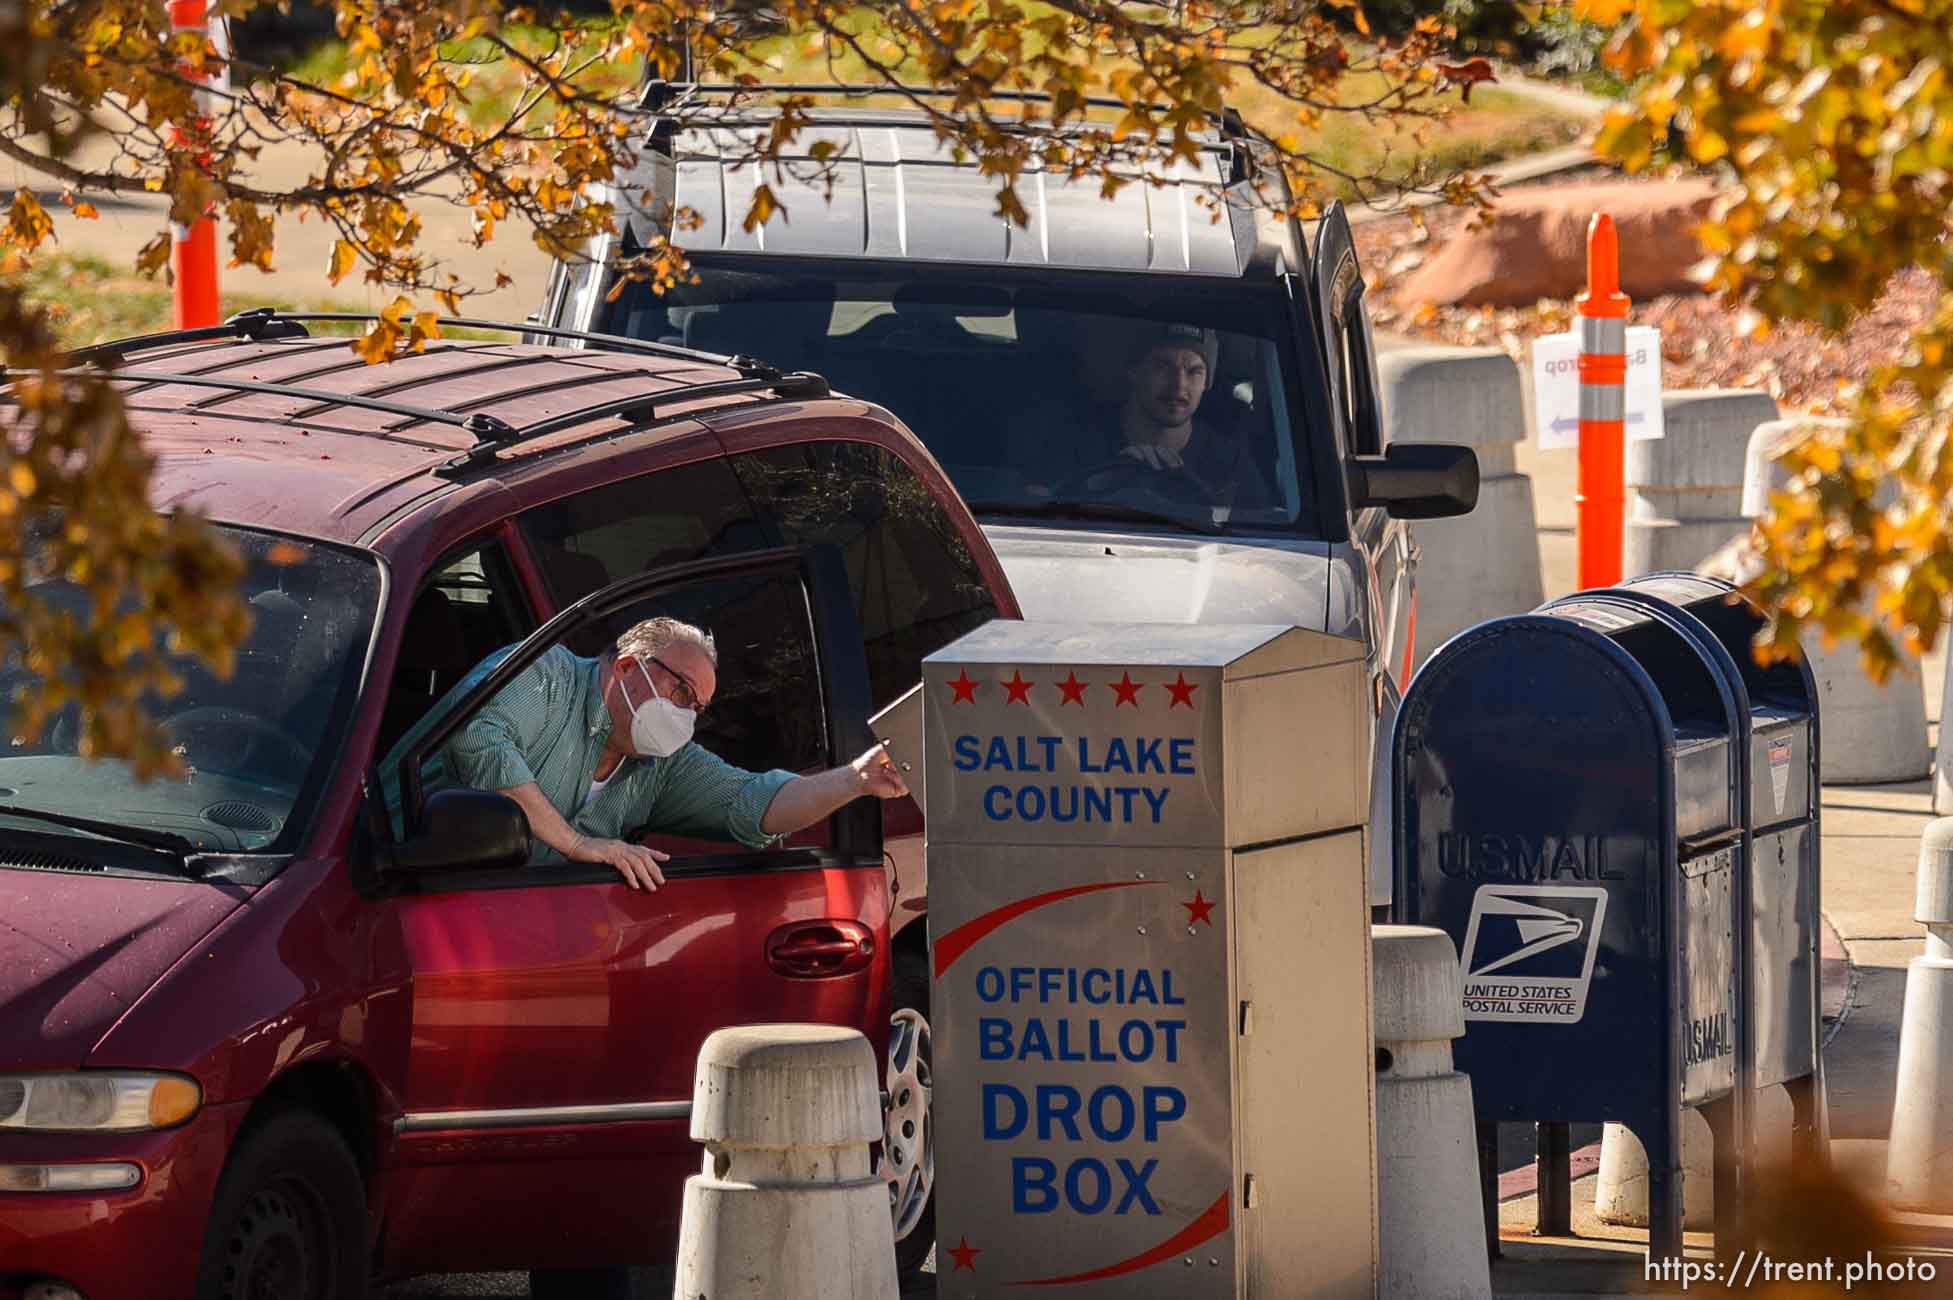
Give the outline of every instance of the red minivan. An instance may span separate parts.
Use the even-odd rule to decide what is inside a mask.
[[[261,310],[228,323],[88,348],[76,362],[115,366],[155,464],[154,501],[208,515],[244,556],[252,629],[227,679],[186,662],[182,691],[153,705],[186,761],[186,777],[140,783],[122,763],[80,757],[73,711],[0,751],[0,1296],[326,1298],[362,1295],[370,1279],[433,1272],[658,1264],[671,1255],[683,1179],[698,1163],[687,1133],[693,1062],[702,1038],[723,1024],[787,1020],[855,1025],[887,1045],[889,1132],[882,1156],[904,1264],[920,1265],[933,1235],[921,818],[912,801],[859,801],[774,850],[650,833],[673,857],[659,892],[634,893],[608,867],[530,866],[520,810],[492,792],[421,790],[421,760],[514,672],[558,644],[591,656],[637,619],[668,612],[713,630],[722,689],[699,723],[699,742],[741,767],[815,770],[868,746],[866,717],[918,680],[920,657],[1015,605],[985,539],[919,442],[884,410],[830,394],[820,377],[654,344],[543,330],[557,346],[482,336],[372,368],[295,317]],[[43,574],[34,594],[56,604],[81,598],[60,574]],[[455,689],[484,657],[515,646],[477,689]],[[22,679],[18,660],[0,663],[0,694]]]

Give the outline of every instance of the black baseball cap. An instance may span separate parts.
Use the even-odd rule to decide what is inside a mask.
[[[1207,367],[1210,386],[1214,379],[1218,360],[1218,338],[1214,330],[1177,322],[1144,324],[1135,334],[1130,356],[1135,363],[1159,347],[1173,347],[1196,351],[1201,355]]]

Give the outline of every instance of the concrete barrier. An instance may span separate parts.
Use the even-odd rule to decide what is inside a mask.
[[[1928,929],[1926,953],[1909,962],[1886,1176],[1887,1200],[1897,1208],[1940,1214],[1953,1213],[1953,817],[1931,821],[1922,837],[1915,896],[1915,915]]]
[[[1450,637],[1492,616],[1530,611],[1543,601],[1533,482],[1517,469],[1513,447],[1525,437],[1525,398],[1517,365],[1498,349],[1414,346],[1384,352],[1378,359],[1382,415],[1387,442],[1434,441],[1473,446],[1480,465],[1481,483],[1477,509],[1460,518],[1415,522],[1412,534],[1422,553],[1417,574],[1418,603],[1415,652],[1417,663]]]
[[[1953,814],[1953,728],[1946,725],[1947,703],[1953,700],[1953,657],[1953,646],[1945,645],[1940,704],[1940,724],[1934,767],[1935,772],[1932,810],[1935,815]],[[1948,637],[1947,631],[1942,629],[1942,638]]]
[[[1474,1300],[1491,1295],[1469,1079],[1453,1069],[1451,1041],[1464,1033],[1462,986],[1457,952],[1446,932],[1428,926],[1372,926],[1374,1001],[1377,1053],[1376,1106],[1381,1270],[1376,1294],[1410,1300]]]
[[[1827,648],[1814,633],[1803,643],[1818,689],[1821,716],[1820,769],[1824,783],[1864,784],[1915,780],[1927,776],[1933,756],[1928,748],[1925,700],[1919,660],[1902,654],[1900,664],[1883,686],[1873,683],[1863,670],[1856,645],[1840,643]],[[1787,476],[1775,462],[1775,455],[1810,426],[1840,426],[1844,421],[1807,417],[1759,425],[1750,439],[1743,497],[1743,513],[1753,519],[1767,512],[1769,495],[1787,484]]]
[[[1645,1148],[1639,1139],[1623,1124],[1608,1121],[1603,1128],[1600,1159],[1595,1188],[1595,1216],[1603,1222],[1620,1226],[1647,1227],[1649,1223],[1649,1172]],[[1694,1109],[1682,1110],[1683,1212],[1685,1230],[1708,1231],[1713,1227],[1713,1136],[1707,1121]]]
[[[1778,419],[1777,404],[1766,392],[1704,389],[1663,393],[1664,438],[1628,442],[1625,467],[1628,498],[1623,571],[1628,576],[1667,570],[1692,570],[1732,540],[1748,534],[1751,524],[1742,510],[1749,438],[1758,426]]]
[[[699,1051],[690,1135],[706,1147],[703,1171],[685,1182],[675,1295],[726,1300],[892,1300],[899,1294],[887,1187],[872,1169],[870,1144],[883,1136],[875,1053],[858,1031],[823,1025],[759,1025],[722,1029],[709,1036]]]

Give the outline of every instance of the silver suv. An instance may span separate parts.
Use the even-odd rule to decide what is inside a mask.
[[[765,106],[743,107],[722,87],[651,85],[641,166],[612,195],[628,222],[591,265],[557,266],[539,321],[741,355],[825,374],[836,388],[890,408],[922,438],[983,524],[1027,618],[1293,624],[1362,639],[1369,648],[1377,717],[1371,902],[1388,903],[1387,762],[1389,731],[1413,647],[1415,550],[1404,520],[1466,513],[1476,504],[1477,462],[1466,447],[1383,443],[1373,345],[1349,223],[1337,203],[1312,234],[1253,200],[1257,148],[1232,115],[1219,116],[1197,159],[1103,199],[1097,186],[1031,173],[1019,187],[1031,221],[1021,229],[998,217],[995,182],[941,145],[918,112],[861,108],[817,110],[779,170],[745,161],[774,116]],[[669,237],[688,251],[699,280],[660,296],[640,283],[617,289],[607,263]],[[763,178],[786,213],[752,232],[741,220]],[[672,230],[674,206],[703,219]],[[829,145],[827,165],[813,161],[816,142]]]
[[[1389,904],[1389,736],[1413,648],[1415,548],[1403,520],[1467,513],[1477,501],[1478,467],[1469,448],[1435,444],[1383,445],[1374,351],[1350,229],[1339,204],[1318,225],[1311,250],[1299,225],[1254,202],[1256,149],[1235,118],[1222,116],[1195,160],[1103,200],[1096,186],[1033,173],[1019,186],[1031,223],[1018,229],[998,217],[994,182],[941,145],[919,113],[868,109],[818,110],[779,169],[746,162],[774,114],[738,104],[724,88],[651,85],[641,166],[609,195],[626,218],[619,235],[584,262],[557,265],[535,320],[544,325],[677,344],[825,374],[837,389],[890,408],[919,435],[979,519],[1027,618],[1298,625],[1363,640],[1368,649],[1375,717],[1369,892],[1375,908]],[[660,296],[641,284],[616,285],[615,261],[670,238],[688,251],[698,280]],[[898,1215],[898,1256],[906,1271],[920,1265],[931,1243],[931,1215]],[[750,232],[742,219],[763,178],[786,213]],[[925,956],[922,925],[897,931],[897,955]],[[1307,752],[1308,720],[1297,719],[1297,757]],[[674,209],[702,218],[672,228]]]

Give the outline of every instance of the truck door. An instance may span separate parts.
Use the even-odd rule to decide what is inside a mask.
[[[412,1040],[388,1213],[388,1267],[403,1272],[660,1262],[674,1244],[683,1178],[699,1165],[688,1131],[694,1061],[703,1038],[721,1025],[773,1021],[829,1022],[860,1028],[879,1044],[888,1021],[888,904],[877,809],[861,800],[781,847],[749,849],[699,827],[644,828],[636,837],[672,852],[663,889],[635,892],[609,867],[569,863],[423,876],[391,899],[412,973]],[[718,644],[720,690],[700,721],[698,741],[742,768],[813,770],[848,760],[867,746],[868,677],[844,570],[832,548],[801,548],[690,562],[612,584],[568,608],[508,654],[503,666],[410,734],[397,751],[402,810],[417,808],[421,760],[516,674],[554,646],[592,657],[635,621],[664,613],[708,628]]]
[[[1356,589],[1347,594],[1365,611],[1364,632],[1372,654],[1372,681],[1377,722],[1371,820],[1371,874],[1373,906],[1387,902],[1390,841],[1388,834],[1390,738],[1398,701],[1411,667],[1415,593],[1412,571],[1412,545],[1407,525],[1380,508],[1352,508],[1349,519],[1352,555],[1348,575]],[[1332,408],[1345,464],[1351,457],[1382,454],[1383,426],[1373,338],[1363,299],[1365,288],[1347,216],[1340,201],[1332,204],[1317,228],[1312,270]]]

